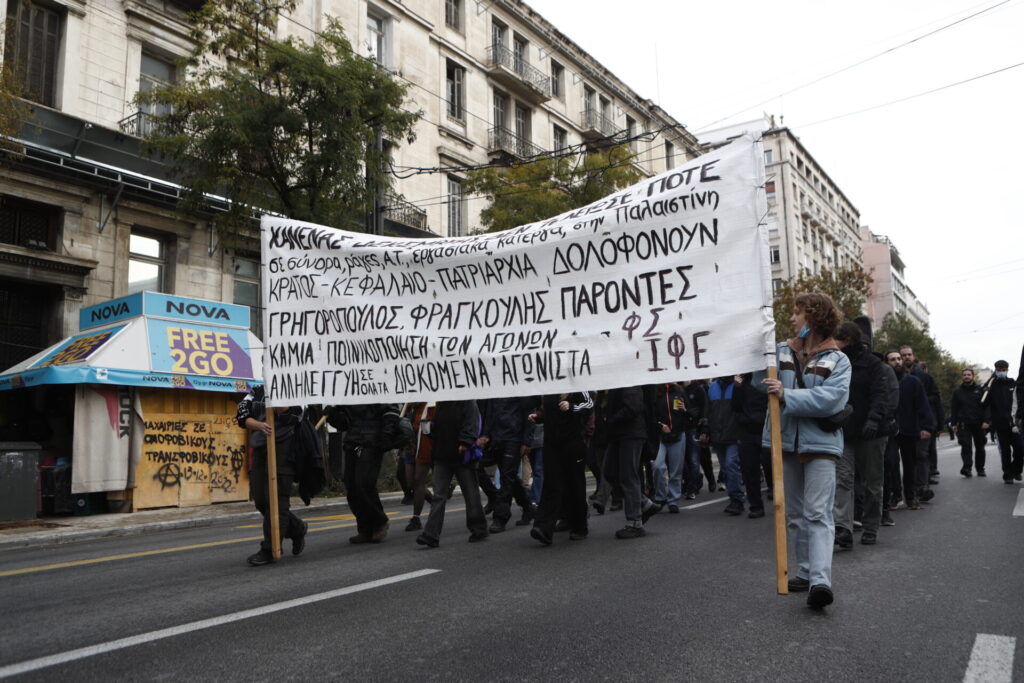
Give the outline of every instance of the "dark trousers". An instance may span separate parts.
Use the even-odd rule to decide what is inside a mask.
[[[898,436],[889,436],[885,447],[883,493],[883,506],[890,506],[902,497],[902,487]]]
[[[739,442],[739,449],[740,464],[743,483],[746,490],[749,507],[753,509],[763,509],[764,505],[761,493],[761,477],[763,468],[767,482],[771,484],[771,469],[769,449],[762,449],[760,442],[754,443]]]
[[[536,518],[535,525],[550,535],[554,530],[555,525],[559,518],[563,518],[569,523],[571,531],[584,534],[587,530],[587,502],[586,498],[585,463],[586,456],[585,445],[581,439],[571,439],[567,441],[555,441],[546,439],[544,445],[544,478],[542,495]]]
[[[702,444],[698,441],[698,448],[700,456],[700,466],[708,482],[709,491],[713,492],[717,490],[718,486],[714,471],[710,445]],[[697,489],[699,492],[699,485]]]
[[[511,506],[513,499],[524,510],[530,507],[529,497],[518,474],[521,459],[519,443],[504,441],[489,444],[491,451],[496,459],[500,475],[501,488],[498,490],[494,506],[493,520],[503,525],[507,523],[511,517]]]
[[[477,478],[479,485],[487,499],[488,505],[496,505],[499,496],[499,492],[493,481],[493,469],[489,472],[487,471],[491,468],[496,467],[497,463],[488,453],[482,458],[475,461],[475,466],[477,470]]]
[[[927,452],[927,456],[929,464],[929,476],[939,475],[939,472],[937,462],[937,431],[932,433],[932,437],[928,440]]]
[[[382,453],[376,448],[366,447],[345,443],[344,480],[346,491],[346,497],[350,508],[356,519],[358,533],[368,536],[388,522],[388,518],[384,511],[377,489],[377,484],[382,462]]]
[[[294,476],[294,470],[289,460],[290,440],[276,444],[278,512],[281,538],[295,538],[302,535],[304,528],[302,521],[290,511],[290,494]],[[268,490],[269,486],[266,447],[255,447],[253,455],[253,465],[250,475],[250,485],[254,504],[263,517],[263,539],[260,549],[272,552],[270,509]]]
[[[901,435],[896,437],[903,469],[903,489],[906,502],[908,506],[919,502],[919,496],[922,491],[929,489],[928,479],[930,471],[929,467],[928,450],[929,440],[920,439],[917,435],[907,436]]]
[[[963,470],[969,473],[973,467],[979,472],[984,472],[986,460],[985,446],[986,440],[986,434],[980,424],[960,426],[957,431],[957,438],[960,444]]]
[[[642,513],[645,503],[649,503],[644,496],[641,489],[641,459],[644,443],[643,439],[612,439],[608,445],[608,454],[605,461],[604,475],[609,484],[620,487],[623,493],[624,503],[624,511],[627,522],[637,525],[642,525]]]
[[[435,494],[432,500],[430,513],[423,532],[425,537],[435,541],[439,541],[443,526],[446,506],[448,499],[445,493],[449,490],[453,476],[456,478],[461,489],[465,506],[467,526],[472,535],[487,536],[487,522],[481,502],[479,482],[475,462],[465,464],[448,462],[434,458],[434,486]]]
[[[1014,434],[1011,428],[997,429],[996,433],[1001,460],[1003,477],[1004,480],[1010,480],[1022,474],[1022,465],[1024,465],[1024,445],[1019,434]]]

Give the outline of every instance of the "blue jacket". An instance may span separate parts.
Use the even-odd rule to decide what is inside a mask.
[[[802,339],[792,339],[777,345],[777,358],[779,377],[783,385],[784,393],[781,407],[782,451],[803,454],[820,454],[838,457],[843,453],[844,441],[842,429],[830,432],[820,429],[815,418],[831,416],[843,410],[849,399],[849,388],[852,374],[850,361],[832,339],[825,340],[808,360],[803,370],[803,382],[806,388],[800,388],[797,382],[794,352],[802,349]],[[770,446],[770,421],[766,421],[762,437],[762,446]],[[764,387],[759,381],[766,375],[762,372],[754,376],[754,386]]]

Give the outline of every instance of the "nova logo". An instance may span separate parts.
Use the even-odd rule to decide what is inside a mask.
[[[116,316],[124,315],[130,313],[130,309],[127,302],[119,302],[91,310],[91,322],[95,322],[104,320],[108,320]]]
[[[227,310],[221,307],[201,305],[193,303],[166,301],[166,312],[195,317],[203,316],[207,318],[230,320]]]

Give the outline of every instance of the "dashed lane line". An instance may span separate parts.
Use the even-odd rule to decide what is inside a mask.
[[[269,614],[418,578],[441,572],[437,569],[423,569],[325,592],[214,617],[81,648],[0,667],[0,679],[10,676],[19,675],[159,640]]]
[[[967,683],[1011,683],[1016,642],[1015,637],[979,633],[976,637],[963,681]]]

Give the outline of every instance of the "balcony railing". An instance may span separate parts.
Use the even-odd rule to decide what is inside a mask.
[[[616,133],[617,129],[613,121],[599,113],[598,109],[588,108],[581,111],[581,122],[583,131],[594,131],[605,137],[610,137]]]
[[[487,58],[489,67],[502,66],[517,74],[520,78],[546,98],[551,98],[550,76],[529,64],[526,60],[516,56],[513,50],[503,45],[498,44],[487,47]]]
[[[385,199],[386,206],[383,209],[383,213],[386,218],[396,223],[416,228],[424,231],[428,230],[428,221],[427,212],[419,207],[393,195],[388,195]]]
[[[119,121],[118,126],[122,132],[140,138],[146,138],[155,130],[156,122],[154,118],[148,113],[143,111],[139,111]]]
[[[496,127],[489,130],[488,145],[489,151],[502,151],[519,158],[533,157],[544,153],[543,149],[526,139],[520,137],[508,129],[501,127]]]

